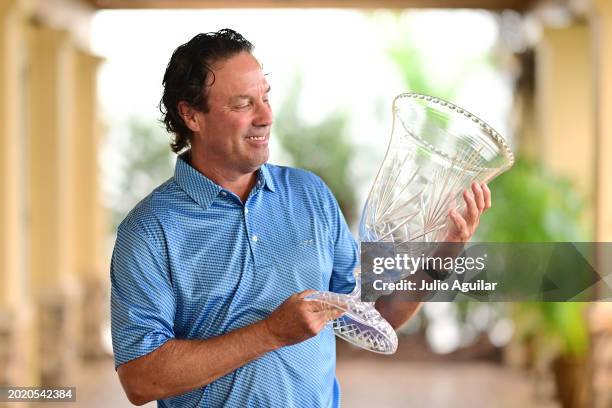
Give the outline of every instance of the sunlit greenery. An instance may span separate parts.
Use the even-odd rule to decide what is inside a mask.
[[[346,134],[346,129],[348,118],[346,113],[339,111],[314,125],[306,124],[299,118],[298,111],[302,82],[298,75],[282,106],[282,110],[276,115],[275,128],[275,133],[284,149],[290,154],[294,166],[312,171],[323,179],[333,192],[349,225],[353,222],[356,212],[355,188],[350,177],[350,166],[356,149]]]
[[[113,203],[111,210],[113,225],[115,228],[126,215],[128,211],[155,188],[173,175],[173,166],[172,153],[169,146],[170,138],[161,125],[155,122],[145,121],[134,116],[127,124],[127,131],[126,140],[121,141],[124,147],[121,151],[120,170],[122,176],[119,182],[119,200]]]
[[[484,219],[478,234],[479,240],[493,242],[547,242],[580,241],[586,238],[586,234],[580,226],[579,219],[584,209],[584,205],[579,195],[569,182],[553,175],[537,164],[521,160],[507,173],[499,177],[491,186],[495,203]],[[531,342],[540,351],[548,353],[557,352],[572,355],[584,355],[588,346],[588,335],[584,314],[586,303],[558,302],[515,303],[513,311],[518,336]]]

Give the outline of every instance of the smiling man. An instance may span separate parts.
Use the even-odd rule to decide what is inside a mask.
[[[111,266],[111,307],[113,344],[117,371],[128,398],[137,405],[157,399],[160,407],[338,407],[340,395],[335,373],[335,337],[326,323],[340,315],[318,302],[303,299],[315,289],[347,293],[355,286],[352,273],[358,261],[358,248],[331,192],[319,177],[307,171],[267,164],[272,113],[269,102],[270,88],[248,41],[235,31],[228,30],[198,35],[175,51],[165,72],[162,104],[165,126],[174,136],[172,150],[178,154],[174,176],[141,201],[120,225]],[[474,186],[473,193],[465,195],[468,206],[467,217],[452,213],[455,226],[449,240],[467,240],[471,236],[483,211],[491,205],[487,187]],[[412,316],[418,306],[392,302],[379,309],[396,328]]]

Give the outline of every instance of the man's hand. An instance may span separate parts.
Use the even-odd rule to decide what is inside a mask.
[[[333,320],[341,316],[343,312],[322,302],[314,300],[306,300],[305,297],[313,293],[313,290],[307,290],[295,294],[291,296],[275,310],[264,321],[270,333],[275,340],[277,347],[295,344],[303,341],[316,335],[324,328],[328,321]]]
[[[466,242],[472,237],[479,223],[480,217],[484,212],[491,207],[491,193],[486,183],[479,184],[474,181],[471,186],[472,192],[464,190],[463,197],[466,203],[466,208],[465,217],[459,214],[457,210],[453,209],[448,214],[453,222],[444,242]]]
[[[491,207],[491,195],[490,191],[485,183],[480,184],[473,182],[471,188],[473,192],[464,191],[463,196],[466,203],[466,211],[465,218],[454,209],[450,211],[449,216],[453,222],[444,242],[466,242],[472,237],[479,223],[480,217],[484,212]],[[419,309],[422,303],[417,301],[411,302],[393,299],[394,294],[382,297],[377,300],[375,307],[387,321],[391,324],[393,328],[397,329],[412,317]],[[451,248],[442,247],[437,255],[442,257],[458,255],[454,253],[456,245]],[[445,250],[451,250],[448,254],[444,253]]]
[[[322,302],[306,300],[305,297],[314,292],[312,289],[292,295],[265,319],[248,326],[209,339],[171,339],[151,353],[125,363],[118,368],[119,377],[129,399],[132,403],[139,405],[154,400],[182,394],[207,385],[219,378],[268,352],[284,346],[300,342],[316,335],[321,331],[328,321],[342,316],[342,312]]]

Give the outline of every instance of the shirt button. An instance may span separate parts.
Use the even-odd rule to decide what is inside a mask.
[[[244,208],[244,213],[247,214],[248,214],[249,211],[247,207]]]
[[[258,239],[257,235],[253,235],[252,238],[253,242],[257,242],[258,240]]]
[[[220,193],[222,197],[223,195],[223,197],[227,196],[227,193],[225,191],[221,191]]]

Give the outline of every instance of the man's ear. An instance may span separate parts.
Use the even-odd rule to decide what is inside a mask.
[[[203,126],[204,124],[199,111],[184,101],[178,102],[178,112],[185,124],[191,131],[195,133],[199,133],[203,131]]]

